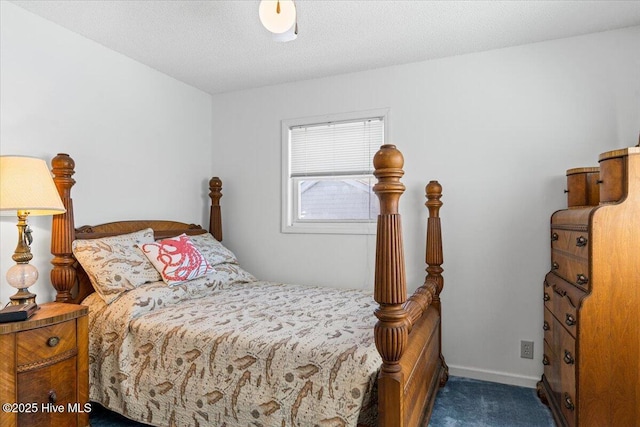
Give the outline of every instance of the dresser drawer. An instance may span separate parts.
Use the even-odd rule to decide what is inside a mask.
[[[588,259],[586,258],[576,256],[560,251],[552,250],[552,271],[557,275],[563,278],[567,281],[576,285],[586,290],[590,289],[590,285],[588,269]]]
[[[561,386],[559,392],[559,402],[568,425],[572,426],[576,424],[576,401],[575,362],[576,364],[575,339],[563,328],[558,328],[558,333],[555,335],[556,341],[555,349],[559,349],[559,354],[556,354],[560,369]]]
[[[576,168],[567,170],[566,174],[567,178],[567,201],[568,207],[591,206],[595,206],[599,204],[599,187],[598,183],[599,177],[599,167],[585,167],[583,168]]]
[[[17,359],[20,366],[43,361],[43,360],[55,357],[64,357],[64,353],[69,354],[76,348],[76,319],[40,328],[17,333],[16,344],[17,342]]]
[[[544,374],[554,394],[561,389],[560,364],[559,358],[557,356],[554,351],[553,343],[545,341],[544,344],[543,363],[544,367]]]
[[[600,201],[604,203],[611,202],[616,202],[621,200],[624,194],[623,180],[625,165],[624,158],[620,157],[601,158],[600,161]]]
[[[588,259],[589,249],[589,234],[585,231],[572,231],[557,229],[552,229],[551,238],[551,243],[552,249],[572,255],[581,258]]]
[[[545,312],[545,321],[547,321],[547,311],[549,311],[566,330],[575,338],[578,327],[578,308],[581,300],[586,294],[579,289],[552,273],[548,273],[545,279],[545,293],[549,293],[549,300],[545,302],[546,309]],[[550,322],[548,327],[554,327]]]
[[[556,327],[554,336],[556,343],[544,343],[544,353],[543,357],[544,369],[544,374],[550,386],[553,399],[558,405],[566,424],[570,426],[575,426],[577,417],[575,377],[575,340],[561,327]],[[560,353],[556,353],[553,349],[557,349]]]
[[[560,414],[564,421],[559,425],[567,425],[572,427],[576,425],[575,390],[575,378],[574,371],[569,370],[562,359],[553,350],[554,346],[545,341],[543,358],[544,368],[544,375],[550,387],[550,397],[558,405]]]
[[[547,343],[552,344],[554,343],[554,331],[557,327],[555,320],[555,318],[549,309],[545,306],[544,313],[544,324],[543,322],[544,339]]]

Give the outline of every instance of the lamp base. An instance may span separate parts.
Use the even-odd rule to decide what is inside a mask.
[[[32,303],[35,304],[36,294],[29,292],[28,288],[20,288],[14,295],[10,296],[10,305],[19,305]]]
[[[8,284],[18,290],[15,294],[10,297],[10,305],[16,305],[34,303],[36,295],[32,293],[27,289],[37,281],[38,273],[36,267],[26,262],[19,262],[9,269],[6,274]]]

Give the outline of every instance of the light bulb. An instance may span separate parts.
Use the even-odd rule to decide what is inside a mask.
[[[292,29],[296,23],[296,9],[293,0],[261,0],[259,7],[259,16],[262,23],[266,29],[275,34],[282,34]]]

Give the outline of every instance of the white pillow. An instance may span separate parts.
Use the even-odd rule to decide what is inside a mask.
[[[83,239],[75,240],[72,244],[72,252],[87,274],[95,290],[103,299],[108,305],[118,298],[121,294],[145,283],[161,280],[160,274],[137,246],[147,243],[153,243],[154,239],[153,229],[149,228],[140,231],[116,236],[94,239]]]
[[[195,235],[189,237],[191,241],[200,251],[205,257],[210,265],[213,266],[226,263],[238,264],[238,261],[234,253],[228,249],[221,243],[214,238],[209,232],[205,234]]]

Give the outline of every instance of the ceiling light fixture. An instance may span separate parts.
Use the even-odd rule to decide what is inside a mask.
[[[261,0],[259,7],[259,16],[263,26],[273,34],[275,40],[284,42],[296,39],[298,33],[296,7],[293,0]]]

